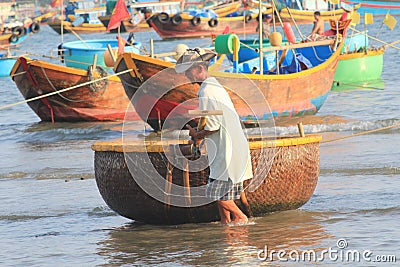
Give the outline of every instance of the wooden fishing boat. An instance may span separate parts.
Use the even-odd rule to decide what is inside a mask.
[[[129,5],[131,12],[131,18],[121,21],[120,32],[133,32],[148,31],[152,29],[146,21],[153,13],[161,12],[165,12],[169,14],[179,13],[182,4],[179,0],[174,2],[146,2],[142,3],[140,2]],[[107,13],[103,16],[99,16],[100,20],[105,27],[108,27],[109,20],[110,20],[113,8],[114,8],[112,4],[107,9]],[[110,31],[113,32],[117,32],[117,28]],[[107,2],[111,4],[111,1]]]
[[[383,57],[385,50],[382,46],[381,48],[371,49],[371,48],[363,51],[357,52],[350,52],[340,55],[338,65],[334,78],[333,90],[336,86],[345,85],[350,85],[359,82],[366,82],[380,79],[382,73],[383,67]]]
[[[248,0],[250,1],[246,1],[246,3],[249,7],[254,9],[258,9],[260,4],[259,1],[255,0]],[[272,8],[272,4],[269,2],[262,1],[262,3],[261,4],[263,9],[268,9]]]
[[[400,5],[399,1],[366,1],[362,0],[364,1],[344,1],[345,3],[352,4],[357,4],[360,6],[358,10],[359,14],[369,13],[374,15],[375,16],[384,16],[389,13],[391,15],[400,15]]]
[[[120,141],[98,142],[91,147],[95,151],[94,160],[95,178],[100,193],[104,200],[110,208],[122,216],[137,221],[152,224],[174,224],[208,222],[219,220],[218,209],[215,202],[204,205],[198,204],[205,200],[204,186],[207,182],[209,173],[207,156],[202,157],[195,162],[190,162],[186,173],[178,162],[168,161],[174,153],[176,146],[186,142],[174,140],[168,140],[163,142],[155,140],[141,140],[125,142]],[[255,190],[246,190],[248,205],[238,203],[245,213],[250,209],[254,216],[260,216],[270,212],[297,209],[306,203],[314,192],[318,178],[320,162],[319,142],[322,136],[314,135],[299,137],[269,139],[250,137],[249,141],[253,170],[262,162],[271,160],[271,168],[260,176],[260,186]],[[168,175],[167,166],[173,166],[171,174]],[[253,181],[247,180],[244,185],[245,189]],[[180,206],[175,205],[176,200],[186,204]],[[207,167],[198,170],[198,165]],[[182,161],[187,160],[182,156]],[[188,180],[183,179],[188,176]]]
[[[345,43],[340,55],[337,69],[334,78],[334,82],[332,88],[334,90],[339,89],[336,87],[348,87],[355,84],[357,88],[359,83],[368,84],[369,82],[380,79],[383,68],[383,56],[385,51],[385,47],[370,47],[368,38],[362,32],[358,34],[353,34],[347,38],[346,37]]]
[[[107,30],[98,18],[98,16],[104,15],[106,11],[106,7],[102,6],[95,6],[94,2],[89,0],[76,0],[74,1],[70,1],[65,9],[66,20],[62,20],[58,19],[47,23],[53,30],[60,34],[62,30],[64,34],[65,33],[75,32],[79,34],[83,34],[101,32]]]
[[[206,7],[206,8],[214,11],[218,16],[219,17],[224,17],[232,13],[237,11],[241,6],[241,2],[239,1],[234,1],[223,4],[214,6],[215,7]]]
[[[136,3],[129,6],[133,10],[131,13],[131,18],[123,20],[121,23],[120,32],[138,32],[151,30],[151,28],[147,22],[147,19],[153,14],[158,13],[162,13],[166,14],[170,17],[181,12],[182,3],[178,1],[179,2],[154,2]],[[214,6],[208,6],[207,9],[213,10],[219,17],[223,17],[236,11],[237,11],[241,4],[238,1]],[[112,14],[98,17],[106,28],[107,27]],[[188,11],[182,11],[187,15],[188,15]],[[115,32],[118,30],[114,29],[110,32]]]
[[[6,34],[1,34],[0,37],[0,44],[1,46],[5,46],[16,40],[18,40],[18,36],[15,35],[11,33],[4,33]]]
[[[138,20],[132,19],[128,19],[121,21],[120,32],[138,32],[149,31],[153,29],[146,23],[144,19],[139,18]],[[111,17],[111,15],[107,15],[103,16],[100,16],[99,19],[106,28],[108,27],[108,24]],[[110,32],[114,33],[118,31],[117,29],[112,29]]]
[[[1,34],[0,35],[0,49],[4,49],[8,47],[10,45],[14,45],[19,44],[32,34],[37,33],[40,31],[40,27],[39,23],[35,22],[34,22],[21,26],[16,26],[12,28],[5,28]]]
[[[300,24],[305,23],[309,23],[314,21],[314,12],[319,11],[322,19],[326,21],[333,20],[338,20],[346,10],[349,11],[357,10],[360,6],[355,3],[351,4],[347,4],[342,2],[341,0],[339,4],[333,4],[328,1],[320,0],[315,1],[311,0],[309,1],[304,1],[292,3],[290,7],[286,6],[286,7],[280,9],[279,13],[283,21],[288,21],[293,23],[293,20]]]
[[[335,40],[327,40],[309,43],[303,43],[289,46],[277,47],[288,49],[292,48],[299,53],[303,53],[314,66],[294,73],[287,74],[282,71],[278,74],[266,71],[262,74],[250,74],[258,59],[253,62],[245,62],[238,67],[238,73],[231,69],[219,70],[217,64],[209,70],[210,75],[216,78],[225,88],[236,90],[236,92],[228,91],[238,113],[245,125],[252,125],[258,121],[269,120],[273,117],[276,121],[284,117],[301,116],[309,114],[314,114],[321,108],[327,97],[333,81],[342,44],[335,50],[330,47]],[[142,120],[146,121],[154,130],[160,130],[168,116],[172,116],[171,111],[174,111],[173,116],[177,125],[181,125],[180,116],[197,107],[196,99],[199,85],[190,83],[185,74],[177,74],[174,68],[175,64],[157,58],[131,53],[124,53],[118,58],[114,68],[114,72],[120,72],[132,68],[131,72],[120,75],[126,92]],[[293,64],[295,57],[290,57],[288,52],[284,60]],[[239,97],[237,92],[246,97],[246,101]],[[257,103],[251,107],[249,110],[249,103]],[[265,107],[269,104],[269,110]],[[253,94],[249,92],[257,92]]]
[[[162,39],[190,38],[209,37],[212,35],[216,35],[228,32],[238,34],[252,34],[256,33],[256,28],[258,24],[257,17],[258,19],[258,14],[249,14],[245,16],[213,18],[207,18],[196,16],[192,16],[184,14],[176,14],[171,18],[165,13],[154,14],[149,20],[149,23]],[[269,10],[265,13],[267,14],[273,12]]]
[[[288,8],[284,8],[280,10],[279,14],[284,22],[285,21],[293,22],[292,17],[298,24],[305,23],[309,23],[314,21],[314,10],[301,10]],[[338,20],[342,15],[345,11],[342,9],[336,9],[338,10],[324,11],[320,11],[321,14],[321,18],[326,21],[333,20]]]
[[[56,20],[54,21],[48,21],[47,23],[53,30],[59,34],[61,34],[61,28],[63,28],[63,34],[68,33],[75,32],[78,34],[84,34],[97,33],[106,31],[106,27],[101,23],[92,24],[86,23],[84,23],[78,26],[74,26],[71,22],[66,21],[62,21],[63,25],[62,26],[64,27],[61,27],[61,22],[60,20]]]
[[[39,116],[42,121],[72,122],[81,121],[107,121],[124,120],[126,109],[129,104],[129,100],[126,96],[119,78],[111,77],[88,84],[80,86],[81,84],[90,82],[98,78],[107,76],[106,72],[98,67],[93,71],[67,67],[38,60],[33,60],[26,57],[19,57],[11,71],[11,75],[18,88],[25,99],[30,99],[51,93],[55,94],[35,101],[28,102],[28,104],[35,113]],[[64,92],[59,92],[60,90],[74,86],[78,88]],[[133,112],[126,115],[135,119],[136,114]]]
[[[33,21],[37,22],[43,25],[44,25],[45,23],[46,25],[49,20],[49,19],[53,18],[57,15],[57,11],[51,11],[40,15],[33,18]]]
[[[13,67],[17,60],[18,56],[22,54],[19,50],[18,54],[15,50],[16,46],[26,39],[30,34],[39,32],[40,28],[39,24],[36,22],[26,25],[29,27],[20,27],[19,30],[15,28],[13,33],[5,34],[0,35],[0,77],[8,77]]]

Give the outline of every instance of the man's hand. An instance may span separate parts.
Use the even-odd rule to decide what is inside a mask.
[[[191,136],[194,143],[196,147],[199,147],[202,139],[205,137],[203,136],[199,136],[199,133],[196,128],[194,128],[187,124],[186,127],[188,130],[189,128],[189,136]]]
[[[205,136],[209,135],[217,131],[212,131],[202,130],[198,131],[197,129],[190,126],[191,125],[186,124],[185,127],[189,130],[189,134],[193,139],[194,140],[199,141],[197,140],[201,140],[205,138]]]
[[[186,127],[189,131],[189,137],[190,135],[193,139],[197,139],[196,138],[197,129],[192,127],[188,124],[186,124]]]

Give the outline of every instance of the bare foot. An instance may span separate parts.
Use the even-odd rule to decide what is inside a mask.
[[[225,226],[226,225],[230,225],[231,223],[231,221],[220,221],[221,225]]]
[[[247,223],[248,221],[248,220],[247,216],[243,215],[245,216],[238,217],[234,217],[234,220],[232,220],[232,223]]]

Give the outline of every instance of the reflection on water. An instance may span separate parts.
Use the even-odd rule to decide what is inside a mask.
[[[334,238],[319,222],[328,219],[328,214],[296,210],[271,214],[264,217],[253,218],[254,224],[233,227],[223,226],[218,223],[200,224],[192,224],[173,226],[152,226],[133,223],[111,230],[107,238],[99,243],[98,254],[107,258],[108,265],[120,265],[132,263],[139,265],[157,265],[161,264],[184,265],[218,265],[233,264],[252,265],[261,263],[256,254],[267,245],[269,249],[299,250],[313,249],[318,251],[326,248],[326,240]]]
[[[365,81],[355,82],[347,82],[349,83],[343,82],[337,83],[335,82],[332,87],[331,90],[337,92],[349,92],[357,90],[384,90],[385,88],[385,84],[384,80],[380,79],[376,79],[378,80]]]

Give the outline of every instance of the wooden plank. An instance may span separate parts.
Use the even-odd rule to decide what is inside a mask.
[[[189,110],[188,113],[190,115],[199,116],[216,115],[223,115],[223,111],[221,110]]]
[[[167,52],[165,53],[161,53],[152,55],[154,56],[154,58],[166,57],[178,55],[178,53],[176,52]]]

